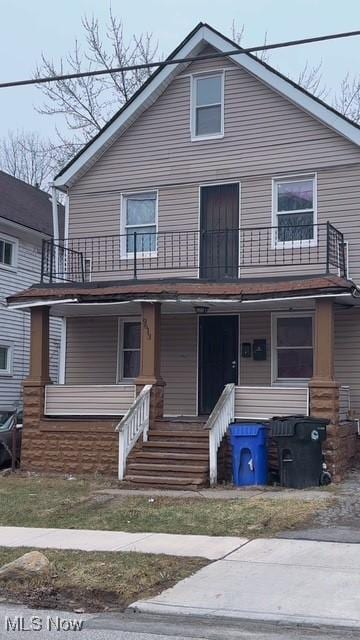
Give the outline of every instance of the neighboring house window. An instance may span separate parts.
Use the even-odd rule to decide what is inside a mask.
[[[287,315],[280,314],[273,316],[273,360],[274,366],[273,375],[274,381],[295,380],[306,380],[312,377],[313,373],[313,318],[311,314]]]
[[[191,125],[191,129],[192,139],[217,137],[222,137],[224,130],[224,75],[221,71],[221,73],[201,75],[192,77],[192,86]]]
[[[15,266],[16,248],[16,242],[4,236],[0,236],[0,266],[2,266],[10,268]]]
[[[293,178],[275,179],[273,182],[273,193],[274,225],[277,229],[277,242],[282,244],[287,242],[294,246],[308,245],[316,243],[316,234],[315,230],[316,218],[316,197],[315,186],[316,182],[314,176],[310,176],[297,179]]]
[[[0,375],[3,374],[10,374],[11,372],[11,350],[10,346],[0,345]]]
[[[120,338],[120,358],[119,377],[121,380],[132,379],[138,377],[140,369],[140,322],[136,321],[127,321],[121,321],[119,334]]]
[[[157,245],[157,192],[151,192],[147,193],[123,195],[122,220],[121,230],[123,242],[122,243],[122,257],[130,257],[134,255],[135,245],[135,231],[136,233],[136,252],[146,256],[156,255]]]

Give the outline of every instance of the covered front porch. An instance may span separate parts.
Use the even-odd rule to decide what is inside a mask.
[[[208,480],[216,483],[218,449],[232,419],[267,420],[276,415],[309,414],[328,418],[334,428],[348,422],[351,408],[355,412],[359,401],[357,383],[347,360],[350,353],[342,348],[357,322],[357,303],[350,290],[334,291],[332,296],[328,290],[305,291],[289,291],[245,300],[243,296],[222,297],[181,294],[176,299],[157,295],[146,299],[131,297],[126,300],[61,300],[42,306],[32,306],[33,347],[30,379],[25,383],[25,397],[34,400],[34,380],[38,380],[37,390],[43,389],[43,402],[39,415],[39,425],[44,439],[58,439],[62,432],[77,450],[81,468],[87,439],[98,441],[97,450],[85,465],[87,470],[115,473],[115,460],[119,479],[126,477],[128,465],[143,472],[155,455],[140,461],[133,458],[143,442],[155,440],[159,446],[148,447],[156,455],[163,439],[169,445],[169,433],[176,444],[165,447],[160,459],[166,478],[171,470],[181,476],[180,464],[174,469],[170,460],[184,461],[185,454],[179,442],[184,442],[187,455],[194,455],[203,480],[205,466]],[[60,384],[52,384],[48,377],[47,346],[49,307],[52,314],[63,317],[63,346]],[[111,442],[111,464],[106,470],[101,460],[105,440]]]

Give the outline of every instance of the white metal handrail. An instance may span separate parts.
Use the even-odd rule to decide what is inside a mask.
[[[209,430],[209,458],[210,480],[210,485],[213,486],[217,484],[217,455],[218,449],[230,423],[234,420],[235,412],[235,384],[229,382],[225,387],[205,425],[205,429]]]
[[[150,396],[152,385],[145,385],[126,414],[117,426],[115,430],[119,432],[119,450],[118,473],[118,479],[123,480],[125,473],[127,457],[142,433],[143,441],[147,441],[150,419]]]

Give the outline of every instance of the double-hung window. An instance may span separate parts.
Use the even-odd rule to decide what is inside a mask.
[[[294,178],[275,179],[273,182],[273,197],[274,221],[277,243],[287,243],[293,246],[308,246],[316,243],[316,193],[315,189],[316,183],[314,175],[296,179]]]
[[[313,376],[313,315],[300,313],[299,314],[285,315],[283,314],[273,315],[273,331],[272,335],[273,347],[273,378],[275,382],[298,380],[307,380]]]
[[[192,86],[191,125],[191,131],[192,139],[197,139],[217,137],[222,137],[224,132],[224,72],[210,74],[192,76]]]
[[[119,331],[119,365],[118,378],[121,380],[132,380],[137,377],[138,377],[140,368],[140,357],[141,341],[140,322],[133,320],[125,320],[120,322]]]
[[[6,236],[0,236],[0,266],[7,268],[11,268],[15,266],[16,252],[16,242],[11,240]]]
[[[128,258],[134,256],[135,251],[145,256],[156,256],[157,248],[157,192],[149,192],[123,195],[122,199],[122,222],[121,226],[122,240],[122,257]]]
[[[0,375],[10,375],[11,371],[11,347],[7,345],[1,345],[0,343]]]

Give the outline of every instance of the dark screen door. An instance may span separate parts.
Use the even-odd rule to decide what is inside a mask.
[[[200,277],[211,279],[233,279],[238,277],[239,241],[239,184],[226,184],[201,188],[200,221]]]
[[[232,382],[237,383],[238,377],[238,316],[202,316],[199,320],[199,414],[208,414],[212,411],[226,384]]]

